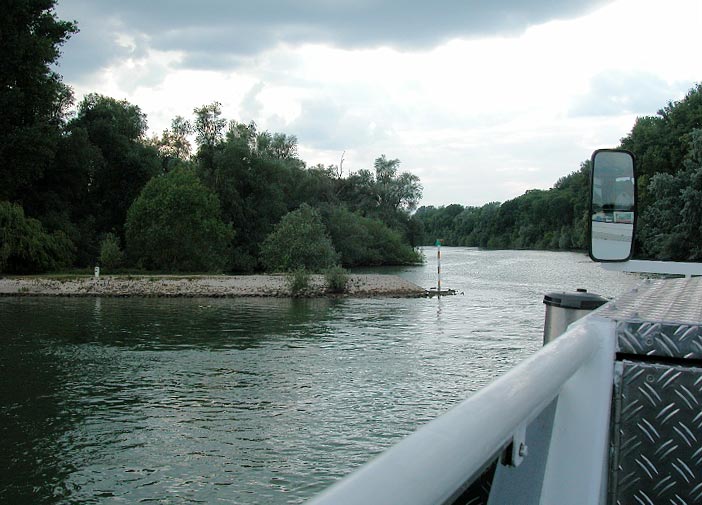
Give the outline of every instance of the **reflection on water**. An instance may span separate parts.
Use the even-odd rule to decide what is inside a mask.
[[[41,503],[175,501],[242,503],[298,503],[462,399],[540,347],[544,291],[584,287],[611,296],[636,282],[634,277],[601,271],[581,255],[533,252],[497,252],[444,248],[442,252],[443,284],[465,294],[439,299],[352,299],[330,300],[244,299],[182,299],[0,298],[0,334],[5,348],[0,358],[0,459],[2,466],[0,501],[8,503]],[[428,288],[437,272],[428,249],[426,266],[400,269],[399,273]]]

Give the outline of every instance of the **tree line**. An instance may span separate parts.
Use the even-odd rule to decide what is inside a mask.
[[[98,94],[88,94],[72,112],[73,93],[54,69],[63,43],[78,32],[77,23],[59,20],[54,13],[54,0],[21,0],[10,3],[1,22],[4,46],[0,58],[0,107],[5,113],[0,149],[0,272],[31,273],[95,266],[175,272],[247,272],[282,269],[414,263],[422,259],[413,247],[419,237],[410,214],[421,199],[422,187],[417,176],[399,170],[400,161],[381,155],[371,168],[345,174],[342,166],[308,166],[299,158],[295,136],[260,130],[254,122],[246,124],[225,118],[217,101],[195,109],[191,118],[175,117],[167,130],[154,137],[147,137],[147,118],[137,105]]]
[[[654,116],[639,117],[628,135],[622,139],[619,147],[632,151],[636,157],[638,178],[637,258],[702,261],[702,84],[697,84],[680,101],[671,101]],[[457,204],[438,207],[420,207],[414,216],[422,233],[420,243],[429,245],[440,239],[447,245],[503,249],[586,250],[587,246],[590,164],[588,160],[581,163],[580,169],[560,179],[548,190],[530,190],[518,197],[503,203],[494,202],[479,206],[464,206]]]
[[[0,135],[0,273],[33,273],[95,266],[175,272],[249,272],[265,270],[319,269],[338,264],[346,266],[401,264],[422,261],[414,246],[443,240],[443,244],[489,248],[584,250],[587,246],[589,160],[546,190],[531,190],[512,200],[476,206],[417,207],[423,191],[417,176],[399,170],[400,160],[379,156],[371,168],[344,174],[343,165],[309,166],[299,157],[296,137],[262,130],[253,122],[247,124],[225,118],[217,101],[194,109],[191,118],[176,117],[160,136],[147,137],[147,116],[134,104],[98,94],[88,94],[75,106],[72,92],[55,69],[63,43],[78,32],[76,23],[57,19],[53,0],[17,0],[10,3],[0,22],[4,50],[0,53],[0,109],[4,112]],[[639,179],[638,257],[679,260],[702,260],[702,85],[696,85],[682,100],[669,103],[654,116],[639,117],[620,145],[636,154]]]

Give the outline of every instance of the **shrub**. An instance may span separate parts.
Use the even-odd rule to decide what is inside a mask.
[[[333,246],[326,229],[318,212],[307,204],[302,204],[299,209],[285,215],[261,245],[261,260],[268,271],[292,271],[304,269],[314,272],[336,265],[338,260],[338,255]]]
[[[123,260],[123,252],[120,247],[118,237],[111,233],[108,233],[103,239],[100,244],[100,253],[99,262],[102,268],[110,270],[115,268],[121,265]]]
[[[324,273],[328,293],[329,292],[334,293],[345,293],[349,278],[346,270],[339,266],[328,268]]]
[[[289,272],[286,277],[286,282],[290,291],[293,296],[302,296],[308,292],[310,285],[310,275],[308,271],[304,268],[299,268]]]
[[[127,251],[133,261],[150,269],[173,271],[200,271],[215,272],[225,269],[228,262],[230,245],[233,237],[231,226],[222,222],[218,197],[202,184],[193,171],[186,168],[178,168],[165,175],[155,177],[149,181],[128,211],[126,226]]]
[[[256,269],[258,265],[257,258],[253,255],[243,246],[235,246],[232,250],[229,261],[229,267],[231,271],[242,273],[253,273]]]

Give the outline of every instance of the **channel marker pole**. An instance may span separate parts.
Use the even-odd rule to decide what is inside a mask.
[[[440,297],[441,295],[441,243],[440,239],[436,239],[437,255],[437,275],[438,273],[437,282],[437,296]]]

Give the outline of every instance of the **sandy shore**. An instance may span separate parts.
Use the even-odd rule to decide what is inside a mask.
[[[291,295],[284,275],[246,275],[242,276],[102,276],[98,279],[91,277],[72,278],[12,277],[0,278],[0,296],[95,296],[118,297],[134,296],[155,297],[287,297]],[[345,296],[367,297],[376,296],[403,297],[416,297],[425,295],[424,289],[402,278],[392,275],[362,274],[350,274]],[[324,277],[320,275],[312,275],[308,296],[326,296]]]

